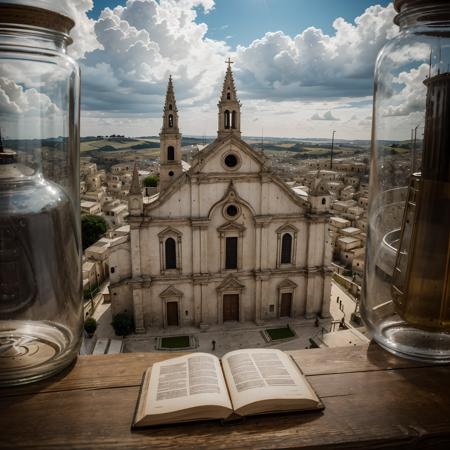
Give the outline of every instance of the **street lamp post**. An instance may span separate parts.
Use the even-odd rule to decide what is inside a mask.
[[[332,135],[331,151],[330,160],[330,170],[332,170],[333,160],[334,141],[335,132],[337,131],[333,130]]]

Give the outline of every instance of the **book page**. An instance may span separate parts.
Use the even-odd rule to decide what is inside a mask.
[[[229,390],[233,406],[235,410],[251,403],[267,400],[285,400],[306,399],[318,402],[317,398],[304,377],[289,356],[277,349],[247,349],[227,353],[222,359],[222,364],[225,377]]]
[[[195,353],[190,355],[170,359],[153,365],[150,378],[147,396],[144,409],[144,414],[148,415],[163,414],[204,405],[217,405],[232,409],[218,357],[205,353]]]

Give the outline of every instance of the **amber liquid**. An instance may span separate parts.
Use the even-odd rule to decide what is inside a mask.
[[[392,294],[397,313],[409,324],[418,328],[435,331],[450,332],[450,182],[428,180],[421,178],[419,173],[411,176],[407,202],[404,213],[399,247],[393,277]]]

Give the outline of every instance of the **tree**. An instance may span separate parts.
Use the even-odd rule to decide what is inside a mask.
[[[149,175],[151,176],[147,176],[143,181],[144,186],[147,187],[157,187],[158,181],[159,181],[159,177],[155,175]]]
[[[95,243],[107,230],[108,228],[107,224],[104,218],[99,216],[93,215],[86,215],[81,218],[82,234],[82,244],[83,250]]]

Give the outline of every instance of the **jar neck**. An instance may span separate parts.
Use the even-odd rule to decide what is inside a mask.
[[[21,48],[26,51],[41,50],[56,53],[60,53],[65,54],[67,50],[67,46],[73,42],[70,36],[65,33],[49,29],[26,25],[5,24],[0,22],[0,47],[4,46],[8,46]]]
[[[414,4],[414,0],[410,3],[406,2],[399,13],[395,18],[395,23],[399,26],[401,31],[404,31],[418,27],[423,27],[435,30],[438,34],[447,33],[450,35],[450,2],[446,1],[438,0],[434,2],[430,2],[425,5],[421,4],[420,5]]]

